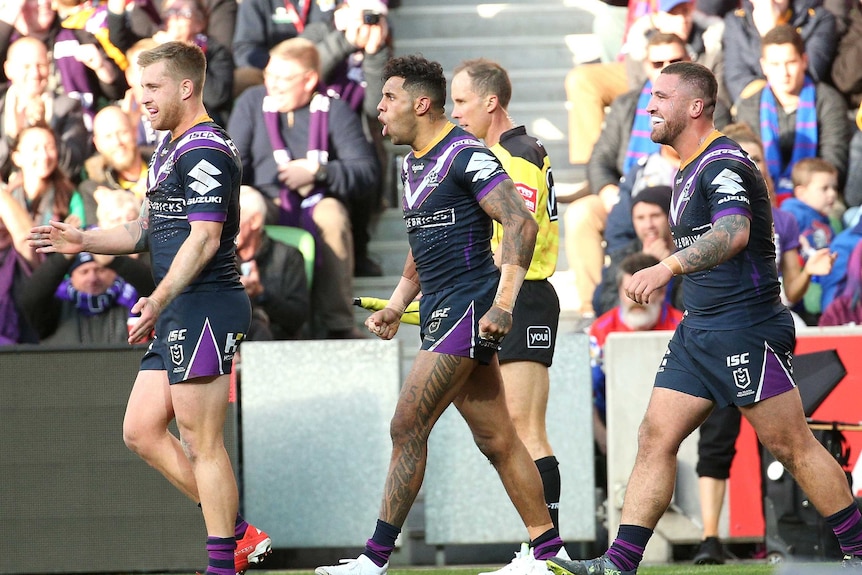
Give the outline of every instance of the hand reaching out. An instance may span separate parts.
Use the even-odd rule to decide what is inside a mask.
[[[83,242],[84,238],[83,232],[73,225],[64,222],[52,221],[48,225],[33,227],[30,232],[29,245],[39,253],[52,253],[77,254],[84,250]]]

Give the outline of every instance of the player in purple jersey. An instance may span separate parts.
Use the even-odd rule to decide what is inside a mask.
[[[257,562],[272,549],[269,537],[239,517],[237,485],[223,439],[232,359],[250,324],[250,305],[235,267],[235,243],[239,218],[240,163],[238,153],[225,132],[211,121],[201,100],[206,58],[197,46],[171,41],[140,54],[138,62],[142,67],[143,104],[155,129],[171,132],[153,156],[149,170],[147,197],[139,219],[115,228],[80,231],[59,221],[32,229],[31,244],[41,252],[123,254],[150,250],[157,287],[149,297],[140,298],[131,310],[141,316],[129,333],[129,343],[136,342],[155,328],[156,337],[143,358],[127,407],[123,431],[126,444],[201,507],[207,529],[208,575],[232,575],[243,572],[250,562]],[[175,419],[181,437],[170,434],[168,424]]]
[[[403,386],[391,424],[393,448],[376,529],[359,558],[342,561],[341,565],[317,567],[316,575],[382,575],[388,568],[391,551],[423,481],[429,433],[444,410],[453,402],[468,424],[478,447],[496,469],[530,536],[530,548],[508,571],[514,575],[548,573],[541,560],[566,552],[545,504],[539,473],[509,417],[496,352],[500,341],[511,329],[513,308],[533,254],[538,226],[495,155],[474,137],[450,122],[445,115],[446,82],[442,67],[417,55],[391,59],[384,69],[383,97],[378,105],[383,131],[394,143],[412,146],[402,166],[403,205],[410,246],[402,277],[385,308],[372,314],[364,323],[372,333],[388,340],[397,332],[404,309],[421,291],[420,312],[421,348]],[[495,266],[490,247],[492,219],[501,222],[505,231],[501,247],[501,272]]]
[[[677,251],[658,264],[635,273],[624,287],[627,297],[644,304],[675,275],[683,275],[686,315],[675,331],[657,373],[651,398],[638,435],[638,455],[627,486],[617,537],[603,557],[585,561],[549,559],[549,566],[557,575],[635,573],[654,528],[670,503],[673,494],[679,446],[706,418],[715,406],[735,405],[754,428],[762,444],[784,465],[832,528],[845,555],[845,565],[862,566],[862,519],[842,468],[809,431],[790,365],[796,337],[789,310],[781,304],[775,261],[771,208],[767,187],[756,166],[737,144],[714,129],[713,118],[718,83],[712,73],[700,64],[681,62],[666,67],[654,84],[647,110],[652,119],[652,141],[674,147],[682,161],[674,188],[670,217]]]

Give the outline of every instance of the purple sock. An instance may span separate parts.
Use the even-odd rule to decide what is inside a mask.
[[[552,537],[548,539],[543,536],[541,536],[531,543],[533,550],[534,558],[538,560],[546,560],[555,557],[563,546],[563,541],[557,533],[556,529],[553,529],[547,533],[552,535]]]
[[[619,568],[624,571],[631,571],[636,569],[643,558],[643,554],[647,543],[653,532],[653,531],[644,527],[633,525],[620,525],[617,537],[606,553],[607,557]]]
[[[846,508],[826,518],[827,522],[833,530],[839,542],[842,552],[849,555],[862,555],[862,516],[855,502]]]
[[[383,567],[387,563],[394,548],[396,539],[400,533],[400,528],[378,519],[376,528],[372,538],[367,541],[364,554],[379,567]]]
[[[234,551],[236,547],[236,541],[233,537],[227,538],[223,538],[208,536],[206,546],[208,557],[208,566],[206,571],[206,575],[236,575],[234,563]]]

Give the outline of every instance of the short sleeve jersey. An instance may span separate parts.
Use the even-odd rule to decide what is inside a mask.
[[[684,249],[708,232],[720,217],[739,214],[750,220],[750,235],[747,247],[728,260],[709,269],[684,275],[683,291],[686,314],[684,323],[691,328],[709,330],[736,330],[760,323],[780,313],[784,308],[780,300],[780,288],[777,277],[772,211],[766,185],[758,169],[736,143],[717,132],[712,132],[693,157],[682,165],[675,181],[670,213],[670,224],[677,249]]]
[[[409,241],[423,293],[431,293],[462,283],[472,282],[496,273],[490,246],[492,219],[484,212],[479,203],[494,187],[509,178],[496,156],[469,133],[449,122],[438,136],[424,150],[408,152],[403,162],[401,175],[404,188],[402,204]]]
[[[528,135],[524,126],[519,126],[503,133],[498,143],[491,148],[512,180],[524,201],[526,206],[538,224],[538,231],[532,260],[526,275],[526,280],[541,280],[550,277],[555,271],[558,257],[559,235],[558,210],[550,161],[547,152],[540,141]],[[496,252],[502,239],[503,229],[501,224],[495,221],[492,242],[492,250]]]
[[[149,204],[149,241],[156,284],[164,278],[182,244],[188,238],[192,221],[199,220],[223,222],[220,245],[215,255],[185,291],[207,291],[240,286],[235,261],[235,240],[239,225],[239,192],[241,177],[241,164],[237,150],[225,131],[214,123],[207,121],[196,125],[176,139],[165,138],[153,154],[148,173],[147,197]]]

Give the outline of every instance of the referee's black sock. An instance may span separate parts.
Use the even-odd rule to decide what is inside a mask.
[[[559,463],[555,456],[546,456],[535,461],[537,467],[542,481],[545,501],[551,517],[554,527],[559,531],[559,503],[561,488],[561,482],[559,470]]]

